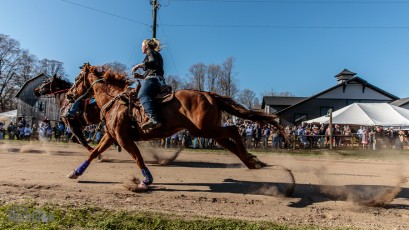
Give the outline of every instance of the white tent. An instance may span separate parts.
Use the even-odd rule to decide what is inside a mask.
[[[13,111],[9,111],[1,113],[0,114],[0,122],[4,123],[6,128],[7,126],[10,122],[16,122],[17,110],[11,110]]]
[[[409,126],[409,110],[386,103],[355,103],[350,105],[333,112],[332,115],[333,119],[332,124],[359,125],[372,126],[376,125],[385,126],[396,126],[398,127]],[[306,121],[303,123],[312,123],[329,124],[329,116],[323,116],[318,118]]]

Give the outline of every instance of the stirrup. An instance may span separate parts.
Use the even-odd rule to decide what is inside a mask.
[[[151,119],[149,119],[149,121],[141,125],[141,129],[144,130],[152,129],[157,128],[159,128],[162,124],[159,122],[155,120]]]

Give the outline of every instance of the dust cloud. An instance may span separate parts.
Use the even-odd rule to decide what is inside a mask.
[[[349,166],[351,169],[351,174],[339,173],[336,172],[337,167],[342,167],[335,162],[337,161],[326,161],[324,165],[316,170],[316,175],[320,182],[320,188],[321,192],[337,199],[349,201],[359,205],[375,207],[384,206],[390,204],[399,193],[403,184],[407,182],[406,177],[399,172],[403,172],[403,164],[397,164],[392,168],[387,169],[387,175],[383,175],[382,169],[379,169],[378,174],[370,175],[359,175],[359,170],[353,169],[353,166]],[[346,179],[347,176],[350,179]]]

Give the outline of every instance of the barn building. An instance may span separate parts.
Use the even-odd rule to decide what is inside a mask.
[[[392,105],[393,105],[407,109],[409,109],[409,97],[405,98],[403,98],[390,103]]]
[[[375,86],[366,81],[347,69],[345,69],[335,76],[337,81],[336,85],[310,97],[276,97],[266,96],[263,98],[262,107],[266,113],[279,115],[280,119],[280,123],[283,125],[296,125],[300,124],[304,121],[316,118],[327,114],[330,108],[334,111],[354,103],[389,103],[399,99],[400,98]]]
[[[17,123],[22,117],[30,124],[36,124],[38,128],[38,124],[46,117],[51,121],[59,121],[60,117],[60,99],[54,95],[45,95],[40,97],[36,97],[33,93],[33,90],[37,87],[42,84],[43,81],[51,77],[45,74],[39,74],[39,75],[27,81],[18,92],[15,97],[17,98]]]

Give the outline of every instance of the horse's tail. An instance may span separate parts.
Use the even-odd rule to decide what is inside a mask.
[[[268,123],[272,124],[278,128],[282,134],[288,144],[290,142],[287,135],[282,125],[279,124],[276,119],[280,117],[274,114],[267,114],[263,112],[251,110],[247,109],[243,106],[234,101],[232,98],[219,95],[215,93],[211,93],[212,97],[216,100],[219,107],[224,111],[232,115],[245,119],[258,122],[264,123]]]
[[[246,109],[245,107],[239,104],[229,97],[222,96],[214,93],[211,93],[212,97],[216,100],[219,107],[224,111],[232,115],[245,119],[253,121],[268,122],[278,122],[274,121],[279,117],[277,115],[271,114],[267,114],[263,112],[251,110]]]

